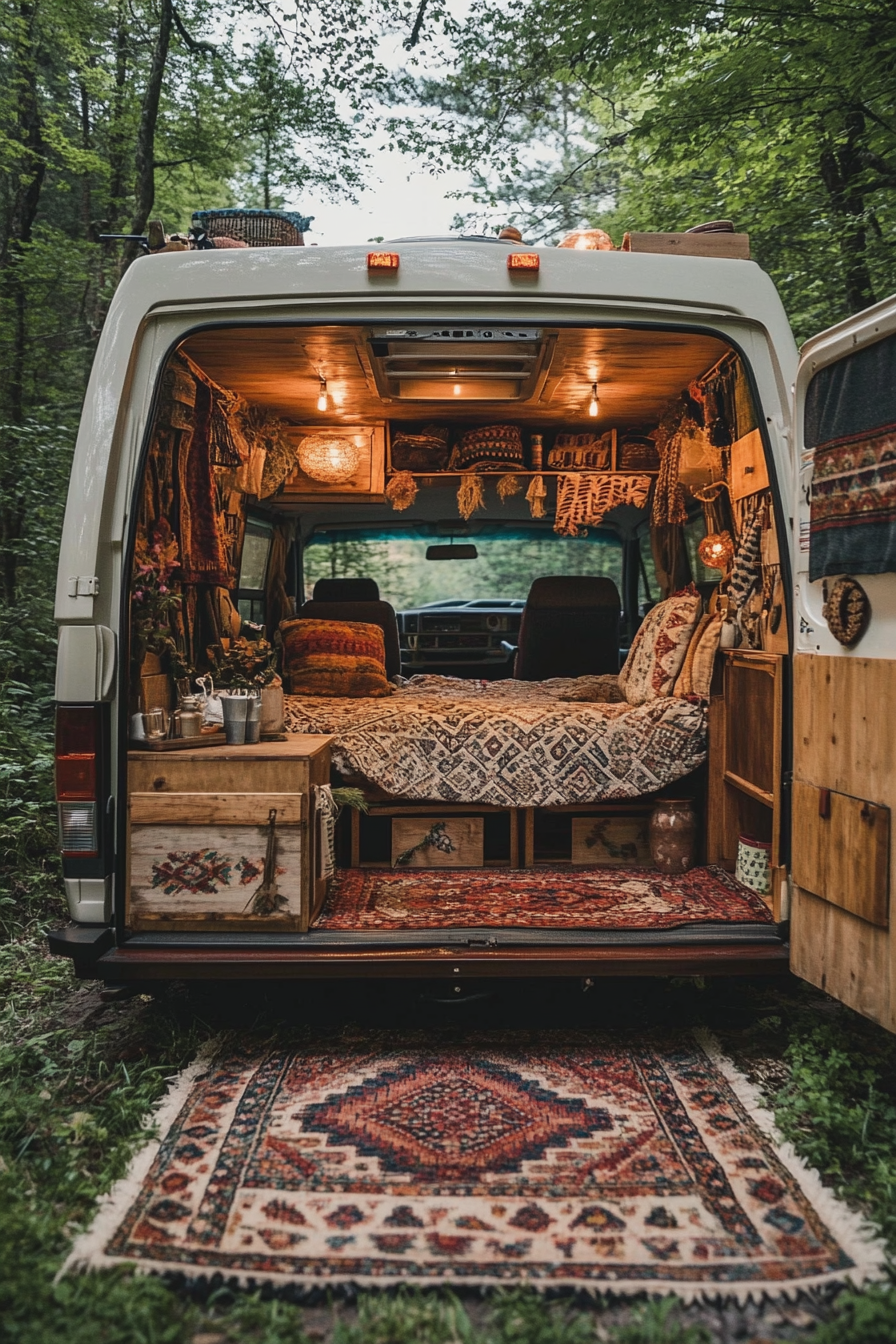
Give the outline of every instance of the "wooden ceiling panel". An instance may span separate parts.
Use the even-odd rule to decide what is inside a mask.
[[[597,425],[623,427],[655,425],[665,405],[718,360],[729,348],[722,340],[705,334],[621,328],[543,328],[544,335],[557,338],[548,375],[531,400],[464,403],[458,399],[424,403],[382,399],[376,391],[366,345],[367,331],[361,327],[297,327],[268,326],[211,330],[189,337],[183,349],[214,381],[296,424],[333,424],[385,419],[416,422],[446,418],[480,421],[508,420],[529,425],[596,425],[586,414],[593,381],[597,381],[600,410]],[[320,376],[326,377],[331,409],[324,415],[316,409]]]

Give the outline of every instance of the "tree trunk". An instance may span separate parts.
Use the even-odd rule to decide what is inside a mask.
[[[11,139],[21,152],[20,166],[9,206],[0,252],[0,289],[12,312],[12,344],[0,404],[0,420],[3,424],[0,459],[0,595],[5,603],[12,605],[17,597],[18,544],[21,539],[24,514],[19,489],[21,468],[17,430],[23,423],[25,410],[25,382],[28,344],[27,295],[22,270],[25,249],[31,240],[46,171],[37,70],[37,4],[24,0],[18,6],[18,20],[11,45],[12,85],[15,95],[15,120]]]
[[[829,145],[822,151],[820,163],[821,175],[828,192],[835,215],[839,223],[839,247],[843,261],[847,308],[852,313],[858,312],[876,302],[868,265],[866,249],[867,233],[865,222],[865,192],[862,184],[865,171],[861,158],[862,143],[865,129],[864,115],[859,111],[853,110],[847,114],[845,142],[835,145]]]
[[[169,51],[173,19],[173,0],[160,0],[159,25],[142,106],[137,138],[135,160],[135,204],[130,233],[144,234],[153,207],[155,194],[155,139],[161,95]]]

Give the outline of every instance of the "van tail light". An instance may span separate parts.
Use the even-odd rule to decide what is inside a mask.
[[[538,273],[540,266],[540,255],[536,252],[530,252],[510,251],[507,256],[507,266],[509,271],[531,274]]]
[[[384,251],[375,251],[367,253],[367,263],[368,271],[379,272],[394,272],[398,270],[400,262],[399,253]]]
[[[64,857],[91,857],[99,854],[98,801],[98,786],[102,733],[100,705],[66,706],[59,705],[56,712],[55,771],[61,851]]]

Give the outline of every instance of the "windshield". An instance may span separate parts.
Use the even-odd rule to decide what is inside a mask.
[[[309,600],[316,580],[325,577],[370,577],[378,582],[381,598],[400,611],[447,600],[465,601],[480,598],[526,599],[532,580],[545,575],[586,575],[610,577],[622,591],[622,548],[618,536],[609,530],[592,529],[586,537],[557,537],[553,532],[516,526],[510,528],[484,527],[456,538],[455,544],[476,545],[477,559],[426,561],[426,551],[430,545],[448,546],[452,539],[435,529],[380,530],[317,529],[306,544],[303,556],[305,596]]]

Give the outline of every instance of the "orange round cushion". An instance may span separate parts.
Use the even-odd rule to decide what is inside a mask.
[[[379,698],[391,695],[394,689],[386,678],[384,636],[380,626],[361,622],[293,618],[283,621],[280,626],[284,653],[284,671],[291,693],[332,697]]]

